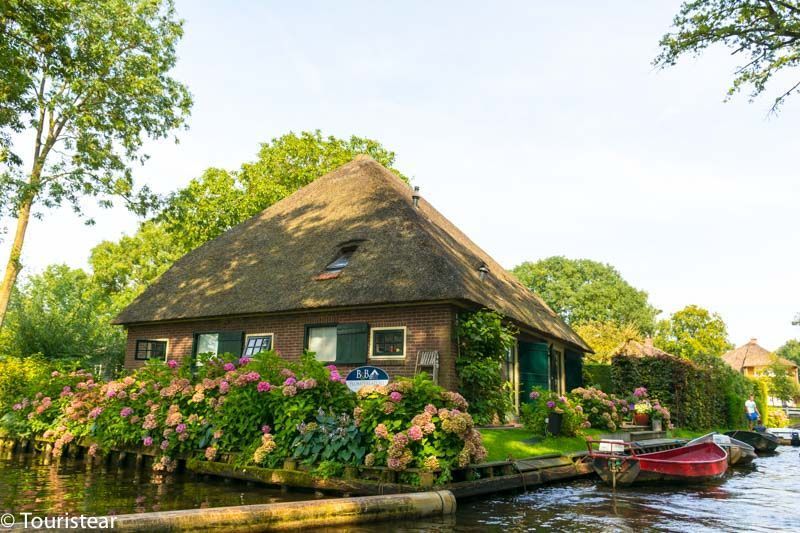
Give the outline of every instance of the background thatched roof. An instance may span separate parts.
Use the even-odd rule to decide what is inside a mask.
[[[614,350],[611,355],[623,355],[643,357],[654,356],[662,356],[677,357],[653,346],[652,340],[648,339],[643,343],[633,339],[628,339]]]
[[[395,175],[367,156],[360,156],[353,161],[320,178],[285,199],[181,258],[118,317],[116,323],[124,324],[365,305],[452,300],[465,301],[492,308],[534,330],[551,335],[585,351],[591,350],[554,312],[423,199],[414,208],[411,189]],[[349,264],[336,279],[314,280],[346,242],[361,241]],[[482,282],[478,268],[485,264],[490,272]]]
[[[726,353],[722,355],[723,360],[740,373],[744,367],[755,367],[768,366],[777,360],[783,365],[791,367],[798,367],[793,362],[778,356],[758,345],[756,339],[751,339],[748,343]]]

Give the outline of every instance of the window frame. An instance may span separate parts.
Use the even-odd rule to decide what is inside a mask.
[[[407,326],[384,326],[382,327],[371,327],[369,337],[369,359],[382,360],[398,360],[407,358],[408,348],[408,330]],[[402,330],[403,334],[403,351],[401,355],[375,355],[375,333],[382,331],[398,331]]]
[[[309,351],[310,330],[316,328],[332,328],[337,329],[337,333],[336,337],[337,341],[337,348],[338,346],[338,323],[314,323],[310,324],[306,324],[304,328],[304,350]],[[334,353],[334,360],[321,360],[317,359],[317,355],[315,352],[315,360],[321,363],[330,364],[336,363],[336,353]]]
[[[164,343],[164,356],[163,360],[165,363],[168,359],[169,349],[169,339],[163,338],[146,338],[142,339],[136,339],[134,347],[134,361],[148,361],[153,358],[149,356],[145,358],[138,357],[139,351],[139,344],[145,342],[154,343],[152,342]]]
[[[257,353],[249,355],[246,354],[248,347],[248,342],[250,338],[261,338],[270,337],[270,350],[275,350],[275,333],[255,333],[251,334],[245,333],[245,334],[242,352],[242,357],[254,357]]]

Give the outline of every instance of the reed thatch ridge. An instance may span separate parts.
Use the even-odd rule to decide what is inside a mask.
[[[164,321],[254,315],[358,306],[446,301],[460,302],[493,308],[524,327],[550,336],[583,351],[592,351],[582,339],[537,296],[530,291],[423,199],[412,201],[412,191],[406,183],[367,155],[358,158],[323,176],[288,197],[181,258],[115,319],[115,323],[128,325]],[[336,277],[319,276],[347,245],[358,246],[347,267]]]
[[[738,372],[742,372],[744,368],[753,368],[766,367],[777,361],[782,365],[792,368],[797,368],[797,364],[787,359],[778,356],[762,347],[757,343],[757,339],[752,338],[749,342],[733,350],[729,351],[722,355],[723,360]]]

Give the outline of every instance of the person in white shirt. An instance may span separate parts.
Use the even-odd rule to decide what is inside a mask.
[[[761,417],[759,411],[753,395],[750,395],[749,399],[745,403],[745,412],[748,420],[749,428],[752,432],[755,422]]]

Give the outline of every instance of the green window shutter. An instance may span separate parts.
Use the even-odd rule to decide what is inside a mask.
[[[337,327],[337,348],[336,363],[347,364],[361,364],[366,363],[367,359],[369,344],[369,324],[339,324]]]
[[[239,331],[237,332],[220,332],[218,338],[218,354],[221,355],[227,353],[229,353],[237,357],[241,357],[244,337],[244,332]]]

